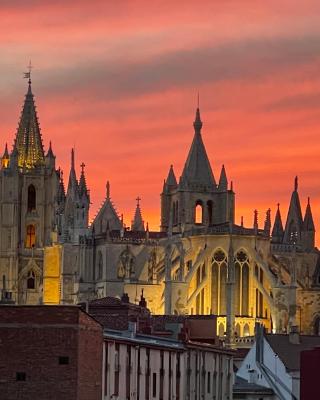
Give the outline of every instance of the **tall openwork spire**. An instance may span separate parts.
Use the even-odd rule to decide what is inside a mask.
[[[200,111],[197,107],[196,113],[195,120],[193,124],[195,132],[193,140],[183,171],[181,179],[180,184],[187,187],[194,186],[199,187],[199,185],[204,187],[213,189],[217,187],[215,181],[210,164],[201,135],[202,121],[201,122]]]
[[[24,75],[29,78],[28,83],[28,89],[18,127],[14,144],[14,148],[18,151],[18,166],[20,167],[33,168],[37,166],[44,165],[45,160],[42,139],[35,106],[31,85],[30,72]]]

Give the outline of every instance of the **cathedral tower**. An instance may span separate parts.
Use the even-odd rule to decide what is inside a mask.
[[[0,274],[5,277],[7,288],[12,291],[14,300],[20,304],[29,303],[39,303],[42,299],[43,260],[44,256],[44,247],[52,245],[52,233],[55,227],[56,195],[59,181],[57,172],[55,168],[55,157],[52,150],[51,144],[47,155],[45,155],[30,79],[28,80],[28,88],[10,157],[6,148],[1,164],[0,177],[0,185],[1,189],[0,198]]]
[[[163,189],[161,196],[161,231],[168,231],[171,222],[173,232],[180,232],[192,229],[192,227],[201,227],[230,222],[234,222],[234,193],[232,189],[228,190],[228,183],[226,173],[224,166],[222,168],[219,183],[216,183],[201,135],[202,123],[200,116],[200,111],[197,107],[195,120],[193,124],[194,128],[194,138],[178,184],[174,173],[173,166],[171,166],[167,178],[164,182]]]

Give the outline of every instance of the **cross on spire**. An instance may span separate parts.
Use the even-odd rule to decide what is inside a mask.
[[[83,161],[80,166],[81,168],[81,172],[84,173],[84,169],[85,165]]]
[[[141,198],[138,196],[136,199],[137,203],[137,207],[139,207],[139,205]]]
[[[31,82],[31,71],[33,67],[31,63],[31,59],[29,62],[29,65],[27,66],[28,72],[25,72],[24,74],[24,78],[28,78],[28,83],[30,86]]]

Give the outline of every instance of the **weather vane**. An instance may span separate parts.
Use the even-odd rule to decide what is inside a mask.
[[[29,71],[24,73],[24,78],[27,78],[28,79],[28,83],[31,84],[31,71],[33,67],[31,63],[31,59],[29,62],[28,68],[27,66],[28,70]]]

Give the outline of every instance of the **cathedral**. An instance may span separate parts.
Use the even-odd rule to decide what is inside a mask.
[[[150,231],[143,219],[139,197],[131,227],[126,227],[112,200],[111,184],[107,181],[105,200],[93,221],[89,224],[90,197],[83,162],[77,178],[74,149],[71,153],[71,162],[66,191],[62,171],[57,168],[51,142],[46,153],[43,146],[30,78],[27,91],[11,152],[6,145],[1,159],[0,182],[0,285],[2,302],[10,301],[19,304],[75,304],[107,296],[126,297],[135,304],[143,293],[151,313],[156,314],[217,314],[217,332],[232,344],[237,337],[253,336],[256,321],[262,323],[269,332],[286,332],[296,326],[302,334],[320,334],[320,263],[319,252],[315,246],[315,228],[309,199],[303,216],[300,204],[298,178],[295,178],[287,218],[283,225],[279,205],[272,225],[270,208],[266,213],[264,225],[259,228],[257,210],[253,214],[253,225],[249,228],[235,223],[236,202],[232,185],[228,180],[224,165],[217,181],[213,174],[202,137],[202,124],[199,107],[195,114],[193,139],[180,178],[171,164],[162,188],[160,217],[161,225],[160,231]]]

